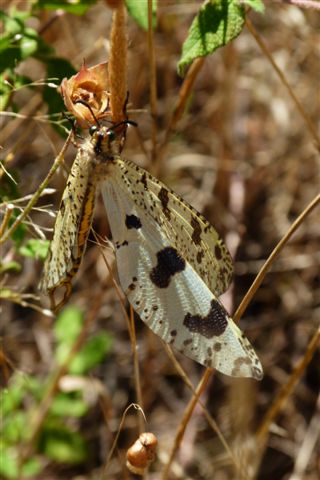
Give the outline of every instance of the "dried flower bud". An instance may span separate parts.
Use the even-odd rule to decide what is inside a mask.
[[[156,454],[157,443],[157,439],[153,433],[147,432],[143,432],[139,437],[133,445],[128,449],[127,454],[127,460],[126,464],[128,469],[133,473],[137,475],[143,475],[150,464],[154,461]]]
[[[88,69],[84,63],[79,72],[69,79],[64,78],[61,84],[61,91],[66,107],[75,117],[80,127],[87,128],[94,123],[94,119],[90,110],[86,105],[90,107],[97,120],[104,118],[111,114],[108,110],[109,93],[108,92],[109,84],[108,63],[102,63]],[[79,100],[86,103],[77,103]]]

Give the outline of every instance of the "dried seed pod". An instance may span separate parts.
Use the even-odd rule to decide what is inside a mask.
[[[109,106],[109,100],[110,96],[109,89],[109,75],[107,63],[101,63],[92,67],[88,68],[83,64],[79,72],[68,79],[64,78],[61,84],[60,89],[66,107],[75,117],[78,123],[81,128],[89,128],[94,122],[93,113],[96,120],[105,118],[110,115]]]
[[[156,455],[157,439],[153,433],[149,432],[143,432],[136,441],[128,450],[126,456],[127,460],[126,464],[128,469],[133,473],[137,475],[143,475],[149,466],[154,460]]]

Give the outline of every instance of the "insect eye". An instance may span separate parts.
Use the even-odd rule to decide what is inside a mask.
[[[107,133],[110,141],[111,141],[115,140],[116,136],[116,134],[113,130],[109,130]]]
[[[98,129],[99,128],[95,125],[94,125],[90,127],[89,132],[92,137],[93,135]]]

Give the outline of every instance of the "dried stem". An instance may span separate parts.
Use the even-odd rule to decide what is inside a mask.
[[[220,429],[216,422],[212,417],[203,403],[188,376],[179,363],[176,359],[169,345],[164,342],[162,342],[165,349],[169,357],[176,369],[179,374],[188,387],[192,392],[194,396],[189,405],[197,398],[198,403],[202,410],[212,430],[216,433],[229,456],[238,472],[240,473],[240,467]],[[181,423],[180,425],[173,445],[179,448],[180,444],[178,444],[181,437],[181,441],[183,437],[180,433],[182,429]],[[173,457],[175,452],[171,452],[171,457],[166,468],[170,467],[169,462],[172,463]],[[183,434],[187,426],[187,422],[184,426]],[[202,392],[207,384],[206,382],[201,391]],[[209,379],[209,373],[210,373],[208,368],[208,381]],[[189,418],[186,420],[189,421]]]
[[[92,305],[86,318],[80,333],[70,350],[69,354],[65,360],[57,369],[54,373],[49,386],[40,404],[34,417],[31,422],[31,431],[26,442],[20,451],[19,462],[20,475],[24,462],[29,458],[33,451],[34,445],[39,434],[54,398],[58,391],[60,379],[67,373],[71,362],[86,340],[88,331],[90,326],[94,321],[100,308],[102,299],[104,295],[103,288],[95,297],[93,300]]]
[[[141,385],[140,377],[139,360],[137,349],[136,332],[135,328],[134,311],[130,304],[130,323],[131,327],[129,331],[130,335],[131,346],[133,358],[135,390],[136,392],[137,402],[143,409],[143,403]],[[142,433],[144,430],[144,423],[141,416],[139,416],[139,433]]]
[[[106,477],[106,474],[108,469],[113,455],[118,442],[119,436],[121,432],[123,426],[128,412],[132,407],[141,412],[143,418],[146,423],[146,420],[144,412],[140,405],[132,403],[125,410],[122,416],[121,421],[119,426],[115,437],[111,448],[110,450],[104,467],[103,476],[102,478],[107,480],[107,479],[111,477]]]
[[[7,227],[11,217],[14,210],[14,206],[11,202],[10,204],[7,204],[6,207],[5,214],[4,214],[2,222],[0,226],[0,240],[4,233]]]
[[[301,224],[304,220],[313,210],[320,202],[320,193],[312,200],[299,216],[293,223],[287,232],[279,242],[274,249],[260,270],[253,283],[244,297],[242,301],[234,315],[234,319],[237,323],[242,316],[248,305],[252,299],[265,277],[272,264],[275,260],[281,251],[288,242],[291,237]]]
[[[161,479],[163,480],[167,480],[174,457],[181,444],[185,431],[194,409],[198,401],[200,396],[206,387],[209,381],[212,371],[211,369],[206,369],[196,389],[195,394],[191,399],[189,403],[184,411],[182,418],[177,431],[175,435],[173,446],[167,463],[164,468]]]
[[[151,158],[154,165],[156,161],[157,151],[157,91],[156,68],[155,52],[153,31],[152,22],[152,0],[148,0],[148,51],[149,57],[150,79],[150,98],[151,120],[152,126],[151,135],[152,147],[151,154]],[[155,164],[153,169],[157,170],[157,166]]]
[[[140,378],[139,361],[137,349],[136,336],[134,320],[134,311],[130,305],[130,318],[128,315],[124,298],[122,292],[117,283],[113,275],[112,270],[105,255],[104,254],[101,248],[101,253],[116,291],[117,296],[118,296],[123,313],[127,323],[130,339],[132,353],[134,366],[134,377],[136,396],[137,402],[142,408],[143,404],[141,386]],[[144,423],[139,415],[139,432],[142,433],[144,428]],[[99,247],[101,247],[97,234],[93,231],[94,236],[97,242]]]
[[[244,298],[235,315],[235,320],[239,320],[251,300],[257,289],[261,284],[267,272],[278,255],[290,238],[307,216],[320,202],[320,194],[312,200],[292,225],[284,237],[283,237],[275,248],[257,276],[253,284]],[[169,460],[165,468],[162,480],[166,480],[175,455],[181,443],[187,424],[198,401],[199,396],[207,384],[212,372],[212,369],[206,369],[196,389],[197,395],[193,397],[186,408],[176,436]]]
[[[248,29],[254,38],[264,54],[271,64],[278,76],[283,85],[285,86],[290,96],[295,104],[297,109],[307,126],[307,127],[317,146],[317,149],[320,150],[320,140],[318,136],[317,132],[311,120],[300,101],[293,91],[286,78],[283,73],[277,65],[272,56],[267,46],[263,41],[261,37],[255,29],[253,25],[250,20],[246,17],[246,25]]]
[[[190,67],[182,85],[179,92],[179,96],[170,120],[166,131],[164,140],[160,148],[161,150],[161,154],[163,154],[171,135],[175,129],[176,125],[181,118],[185,110],[187,102],[197,77],[203,66],[205,61],[205,57],[200,57],[195,59]]]
[[[38,189],[32,197],[23,211],[17,218],[11,226],[6,232],[0,239],[0,244],[4,243],[13,233],[16,229],[21,223],[28,215],[32,209],[39,199],[43,191],[47,186],[53,176],[58,168],[62,164],[64,157],[64,155],[71,140],[73,133],[71,130],[61,151],[55,159],[54,162],[47,175],[41,184]]]
[[[261,451],[266,443],[269,430],[271,424],[284,406],[286,401],[292,392],[295,386],[305,371],[320,343],[320,326],[311,339],[309,343],[305,354],[301,360],[297,364],[294,368],[287,383],[282,386],[275,399],[266,414],[257,432],[257,438]]]
[[[126,9],[123,2],[119,2],[119,6],[114,9],[112,21],[112,25],[110,37],[110,55],[108,69],[109,67],[110,85],[110,103],[112,115],[112,121],[116,123],[126,120],[125,106],[127,97],[127,46],[126,23]]]

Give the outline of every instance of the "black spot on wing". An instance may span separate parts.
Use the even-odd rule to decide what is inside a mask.
[[[167,189],[163,187],[159,190],[158,197],[161,202],[163,209],[163,211],[168,220],[170,220],[171,214],[170,216],[170,211],[168,207],[169,199],[169,193]]]
[[[61,216],[64,216],[65,212],[65,207],[66,209],[65,202],[63,199],[61,201],[59,210],[61,214]]]
[[[143,184],[144,188],[144,190],[148,191],[146,190],[148,190],[147,179],[147,175],[145,171],[141,177],[141,183]]]
[[[192,229],[193,227],[192,239],[195,244],[198,245],[201,243],[201,236],[202,230],[199,222],[197,218],[196,217],[192,217],[191,223]]]
[[[215,247],[215,255],[218,260],[220,260],[222,257],[222,253],[220,245],[216,244]]]
[[[172,247],[166,247],[157,253],[157,259],[158,263],[152,270],[150,274],[150,278],[153,283],[159,288],[166,288],[169,286],[172,276],[184,270],[186,265],[185,261],[180,255],[176,249]]]
[[[126,215],[125,224],[128,229],[139,229],[142,227],[141,220],[136,215],[132,214],[133,215]]]
[[[212,300],[209,312],[206,316],[194,315],[187,313],[184,319],[183,324],[190,332],[194,333],[198,333],[203,336],[207,338],[211,338],[223,334],[228,324],[227,314],[223,307],[216,300]]]
[[[201,263],[204,256],[204,251],[202,250],[198,251],[197,254],[196,259],[199,264]]]

